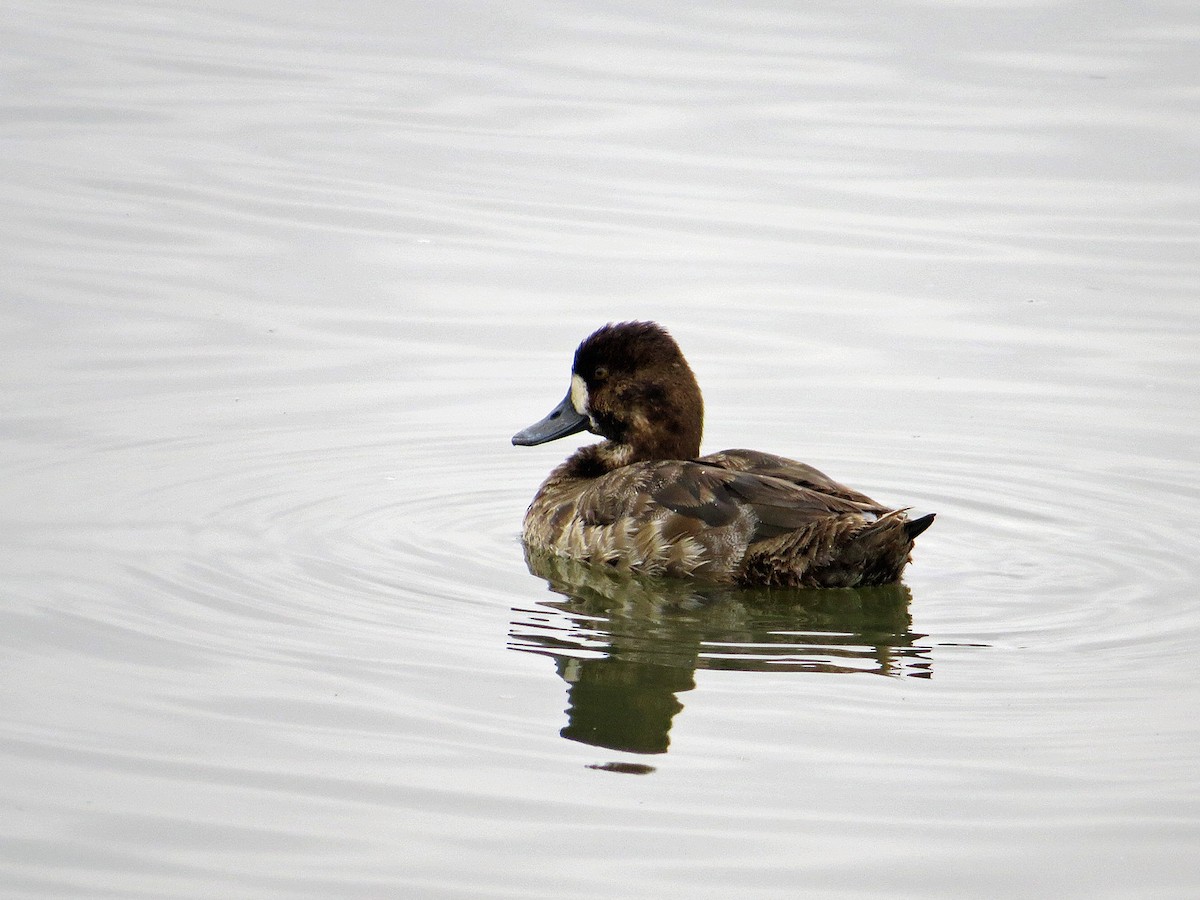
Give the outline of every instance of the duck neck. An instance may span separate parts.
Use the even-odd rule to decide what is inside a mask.
[[[699,456],[701,433],[700,425],[690,420],[678,419],[672,421],[669,417],[665,417],[656,428],[637,434],[630,444],[630,462],[653,460],[691,460]]]
[[[693,410],[702,408],[698,394],[688,408],[663,403],[649,414],[639,411],[626,422],[622,433],[623,441],[620,445],[628,448],[621,456],[624,464],[655,460],[694,460],[699,454],[702,430],[702,413],[694,415]]]
[[[596,478],[623,467],[640,462],[659,460],[694,460],[699,454],[699,435],[687,435],[682,441],[678,439],[638,445],[610,440],[604,441],[579,448],[562,466],[563,474],[575,478]]]
[[[607,440],[579,448],[561,466],[562,471],[567,477],[589,479],[596,478],[635,462],[633,449],[630,445]]]

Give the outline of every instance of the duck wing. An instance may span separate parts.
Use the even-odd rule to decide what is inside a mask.
[[[834,481],[808,465],[754,451],[728,451],[692,461],[658,461],[638,463],[616,469],[595,480],[577,497],[576,514],[585,525],[609,525],[623,518],[652,518],[654,508],[665,509],[695,523],[678,522],[676,526],[688,531],[723,528],[740,522],[751,526],[751,541],[766,539],[832,517],[861,514],[872,520],[888,510],[868,497]]]
[[[736,471],[709,464],[706,459],[692,462],[659,463],[661,479],[656,479],[651,495],[654,502],[680,515],[700,520],[710,528],[724,527],[752,513],[754,526],[751,541],[761,540],[803,527],[820,520],[850,514],[865,514],[874,519],[879,506],[856,492],[849,498],[769,475],[754,472]]]
[[[881,514],[887,511],[885,507],[864,494],[836,481],[810,465],[791,459],[758,451],[742,449],[732,449],[701,457],[698,462],[736,472],[743,472],[778,479],[832,497],[860,504],[867,510]]]

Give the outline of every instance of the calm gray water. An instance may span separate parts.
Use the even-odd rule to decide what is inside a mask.
[[[0,894],[15,898],[1195,897],[1200,894],[1200,678],[1197,674],[1200,318],[1200,14],[1192,2],[621,3],[148,3],[3,3],[0,210],[1,323]],[[570,566],[527,565],[517,535],[527,500],[572,442],[514,449],[508,437],[562,397],[574,345],[600,323],[632,317],[661,320],[680,339],[707,394],[706,450],[742,445],[799,457],[882,500],[939,512],[901,588],[762,595],[600,581]]]

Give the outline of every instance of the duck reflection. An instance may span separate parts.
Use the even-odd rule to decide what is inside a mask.
[[[563,598],[540,602],[530,609],[514,609],[510,648],[550,656],[569,687],[568,724],[560,731],[564,738],[600,747],[642,754],[666,753],[673,718],[683,707],[676,695],[695,688],[695,669],[832,673],[873,673],[891,676],[930,677],[929,648],[916,645],[909,612],[910,591],[902,584],[856,589],[823,589],[742,588],[685,581],[621,576],[552,555],[526,551],[527,565]]]

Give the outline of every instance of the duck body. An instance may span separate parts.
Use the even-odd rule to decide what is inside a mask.
[[[584,340],[576,353],[568,395],[547,417],[514,436],[513,444],[534,445],[588,429],[606,440],[581,448],[551,472],[535,496],[524,517],[523,539],[528,547],[617,571],[769,586],[849,587],[895,583],[909,561],[914,538],[932,523],[932,514],[911,521],[904,510],[892,510],[799,461],[741,448],[699,457],[704,405],[694,377],[675,341],[655,323],[633,322],[605,326]]]

